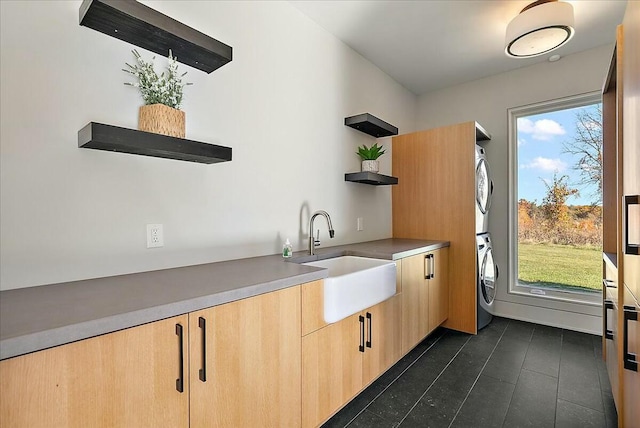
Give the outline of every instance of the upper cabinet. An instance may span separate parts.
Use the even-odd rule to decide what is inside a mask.
[[[217,40],[136,1],[106,0],[84,0],[80,7],[79,14],[79,24],[167,57],[170,48],[179,62],[209,73],[224,65],[232,60],[232,47]]]

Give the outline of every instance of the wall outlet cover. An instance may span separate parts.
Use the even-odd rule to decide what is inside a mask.
[[[147,224],[147,248],[151,248],[162,247],[164,246],[163,231],[163,224]]]

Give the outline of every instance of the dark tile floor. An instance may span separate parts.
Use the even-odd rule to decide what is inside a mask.
[[[397,363],[326,423],[323,427],[483,427],[617,427],[617,416],[605,366],[602,360],[601,337],[577,332],[495,317],[492,322],[475,336],[444,329],[437,330]]]

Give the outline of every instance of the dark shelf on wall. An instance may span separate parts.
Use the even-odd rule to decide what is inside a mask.
[[[476,132],[476,141],[486,141],[491,140],[491,136],[480,124],[476,122],[475,124]]]
[[[91,122],[78,132],[78,144],[79,148],[85,148],[149,156],[208,164],[221,162],[232,161],[232,148],[184,139],[141,131],[109,125]]]
[[[390,136],[394,135],[398,135],[398,128],[368,113],[365,113],[345,118],[345,125],[353,128],[377,138]]]
[[[79,24],[166,57],[170,48],[179,62],[209,73],[224,65],[232,60],[232,47],[217,40],[155,10],[134,0],[84,0],[79,9]]]
[[[391,176],[384,175],[376,173],[368,172],[359,172],[355,173],[345,173],[345,181],[355,182],[364,184],[375,185],[394,185],[398,183],[398,178]]]

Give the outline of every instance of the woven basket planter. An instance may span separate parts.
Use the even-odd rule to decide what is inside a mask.
[[[162,104],[152,104],[139,107],[139,121],[138,126],[139,130],[154,133],[166,135],[181,138],[185,138],[185,112]]]

